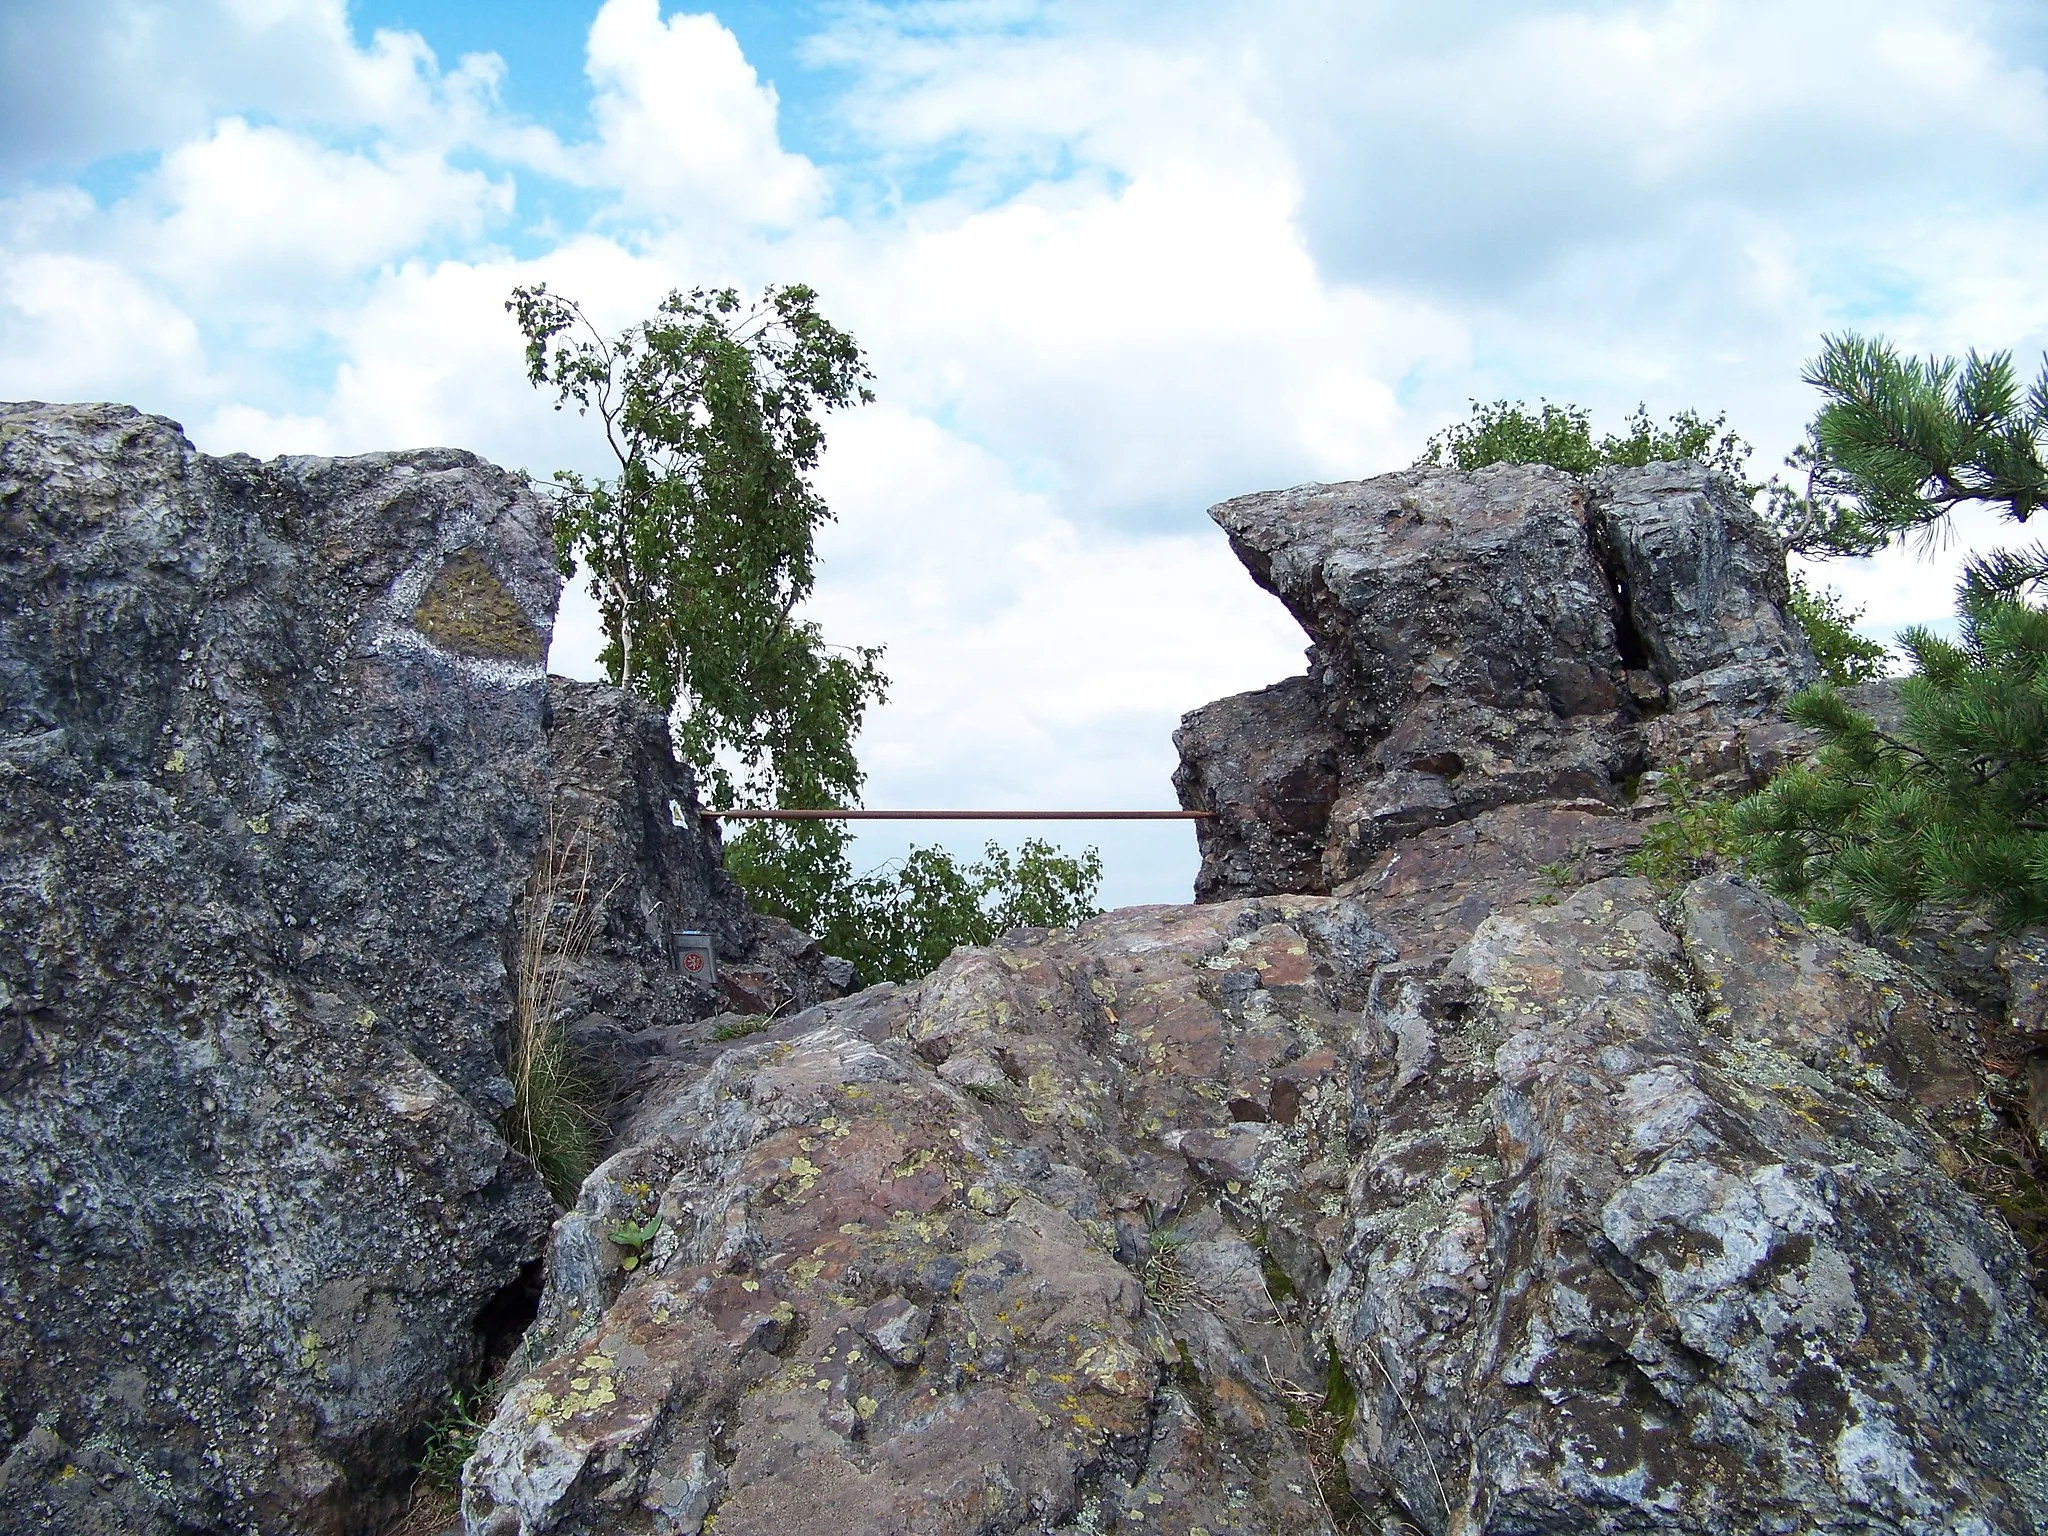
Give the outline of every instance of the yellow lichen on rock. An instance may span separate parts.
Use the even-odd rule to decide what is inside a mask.
[[[473,551],[461,551],[443,565],[414,610],[413,625],[437,646],[460,655],[482,659],[539,663],[545,658],[545,641],[487,563]]]

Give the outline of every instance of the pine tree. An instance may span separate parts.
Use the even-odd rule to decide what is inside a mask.
[[[1825,683],[1794,698],[1789,713],[1824,739],[1816,755],[1737,807],[1733,825],[1749,841],[1749,864],[1770,885],[1827,922],[1897,932],[1934,901],[1978,908],[2006,930],[2048,921],[2048,610],[2032,598],[2048,580],[2048,543],[2027,550],[1994,552],[1970,560],[1959,593],[1959,638],[1953,642],[1917,626],[1899,637],[1917,670],[1899,684],[1903,719],[1894,735],[1852,710]],[[2048,494],[2042,447],[2048,439],[2048,370],[2023,398],[2008,354],[1952,360],[1902,358],[1882,340],[1832,337],[1805,375],[1827,398],[1809,433],[1812,526],[1842,529],[1838,549],[1864,548],[1936,529],[1968,501],[1999,505],[2011,521],[2026,523]]]

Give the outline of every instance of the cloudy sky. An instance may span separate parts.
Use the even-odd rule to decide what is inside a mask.
[[[207,452],[334,453],[451,443],[533,471],[604,468],[590,422],[555,414],[525,385],[505,294],[540,279],[622,326],[675,286],[807,281],[871,353],[880,400],[835,420],[821,483],[835,509],[815,612],[837,641],[887,644],[893,694],[863,739],[872,806],[1170,806],[1171,729],[1181,711],[1299,669],[1301,634],[1235,565],[1203,509],[1228,494],[1397,469],[1475,397],[1583,402],[1609,427],[1629,408],[1723,410],[1774,467],[1814,406],[1797,373],[1825,330],[1863,328],[1918,350],[2016,349],[2030,373],[2048,344],[2048,11],[1994,0],[1170,1],[741,2],[703,13],[637,0],[5,0],[0,5],[0,398],[117,399],[177,418]],[[1185,899],[1195,857],[1184,826],[1058,832],[1104,847],[1111,902]],[[1931,564],[1904,553],[1827,571],[1880,633],[1948,611],[1951,555]],[[568,607],[554,664],[587,675],[596,645],[587,602]],[[862,861],[885,858],[902,839],[868,836]]]

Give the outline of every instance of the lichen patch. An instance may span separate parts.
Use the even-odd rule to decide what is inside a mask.
[[[413,625],[437,646],[460,655],[483,659],[540,663],[545,657],[545,641],[489,566],[475,551],[463,550],[449,559],[435,576],[413,614]]]

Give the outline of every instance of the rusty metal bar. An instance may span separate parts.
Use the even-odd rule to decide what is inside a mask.
[[[767,820],[1028,821],[1194,820],[1214,818],[1214,812],[1179,810],[910,810],[741,808],[703,811],[706,819]]]

